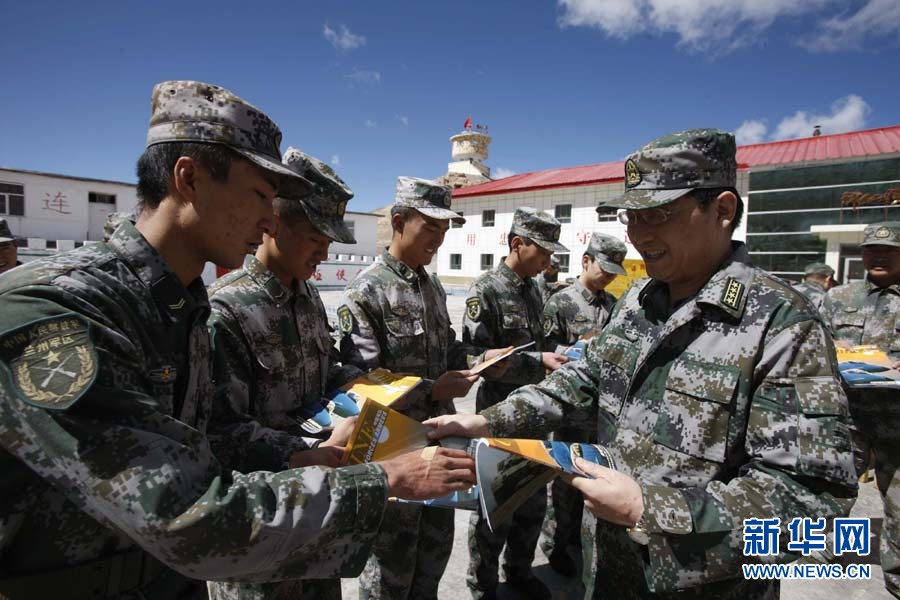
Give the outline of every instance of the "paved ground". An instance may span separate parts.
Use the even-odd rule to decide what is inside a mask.
[[[881,570],[878,564],[877,537],[872,537],[872,554],[859,562],[872,565],[871,579],[859,581],[783,581],[781,597],[786,600],[892,600],[892,596],[884,590]],[[471,597],[464,582],[468,564],[468,552],[466,539],[469,515],[468,511],[456,511],[456,526],[450,562],[440,585],[439,596],[443,599],[463,599]],[[553,590],[554,600],[568,600],[582,597],[583,591],[579,578],[567,579],[558,575],[550,568],[544,555],[538,547],[534,567],[535,573]],[[859,498],[850,515],[854,517],[871,517],[873,533],[879,532],[883,515],[881,499],[873,483],[861,484]],[[448,297],[448,307],[455,331],[460,335],[465,296],[451,293]],[[340,292],[326,291],[321,294],[332,322],[336,321],[335,312],[339,302]],[[358,597],[357,579],[346,579],[342,581],[343,597],[349,600]],[[474,387],[469,396],[456,403],[459,412],[474,412]],[[517,597],[500,585],[499,594],[501,599],[511,599]]]

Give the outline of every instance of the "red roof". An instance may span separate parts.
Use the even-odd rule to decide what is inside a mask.
[[[740,146],[737,150],[737,161],[740,166],[749,168],[802,162],[836,160],[884,154],[900,153],[900,125],[890,127],[782,141]],[[472,186],[453,190],[454,198],[499,194],[543,189],[617,182],[623,180],[623,161],[556,169],[520,174]]]

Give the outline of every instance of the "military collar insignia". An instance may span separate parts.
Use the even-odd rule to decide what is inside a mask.
[[[628,159],[625,163],[625,183],[627,188],[632,188],[641,183],[642,177],[634,160]]]
[[[881,227],[874,233],[874,237],[879,239],[883,239],[891,237],[891,231],[885,227]]]
[[[741,308],[745,288],[744,284],[733,278],[729,278],[722,296],[720,302],[722,305],[734,311],[739,311]]]
[[[93,384],[98,371],[97,356],[90,336],[88,323],[80,315],[68,314],[30,323],[4,335],[0,340],[0,350],[11,371],[15,390],[26,403],[43,409],[64,410],[73,405]]]
[[[177,370],[170,365],[165,365],[157,369],[151,370],[149,373],[152,382],[167,384],[175,380],[177,375]]]
[[[466,315],[470,320],[474,321],[478,321],[481,315],[481,302],[479,297],[473,297],[466,300]]]
[[[340,332],[345,333],[350,333],[353,329],[354,318],[350,309],[345,305],[343,305],[338,308],[337,312]]]

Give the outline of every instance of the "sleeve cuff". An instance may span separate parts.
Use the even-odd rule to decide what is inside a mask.
[[[380,526],[388,497],[387,480],[384,470],[381,466],[375,463],[368,463],[339,468],[333,471],[333,489],[342,490],[344,494],[355,493],[356,502],[346,502],[340,503],[342,512],[354,513],[339,521],[347,524],[346,531],[361,534],[373,534],[377,532]]]

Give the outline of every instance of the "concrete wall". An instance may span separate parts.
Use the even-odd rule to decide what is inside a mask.
[[[379,215],[371,213],[356,212],[346,211],[344,218],[345,222],[354,221],[356,244],[332,243],[328,253],[333,254],[373,256],[380,254],[377,241]]]
[[[134,184],[95,181],[47,174],[40,174],[0,168],[0,182],[24,185],[25,214],[21,216],[4,215],[14,235],[26,238],[42,238],[50,240],[79,240],[102,239],[102,229],[106,212],[123,211],[132,211],[137,202]],[[93,212],[88,199],[89,192],[116,195],[116,205],[93,205]]]

